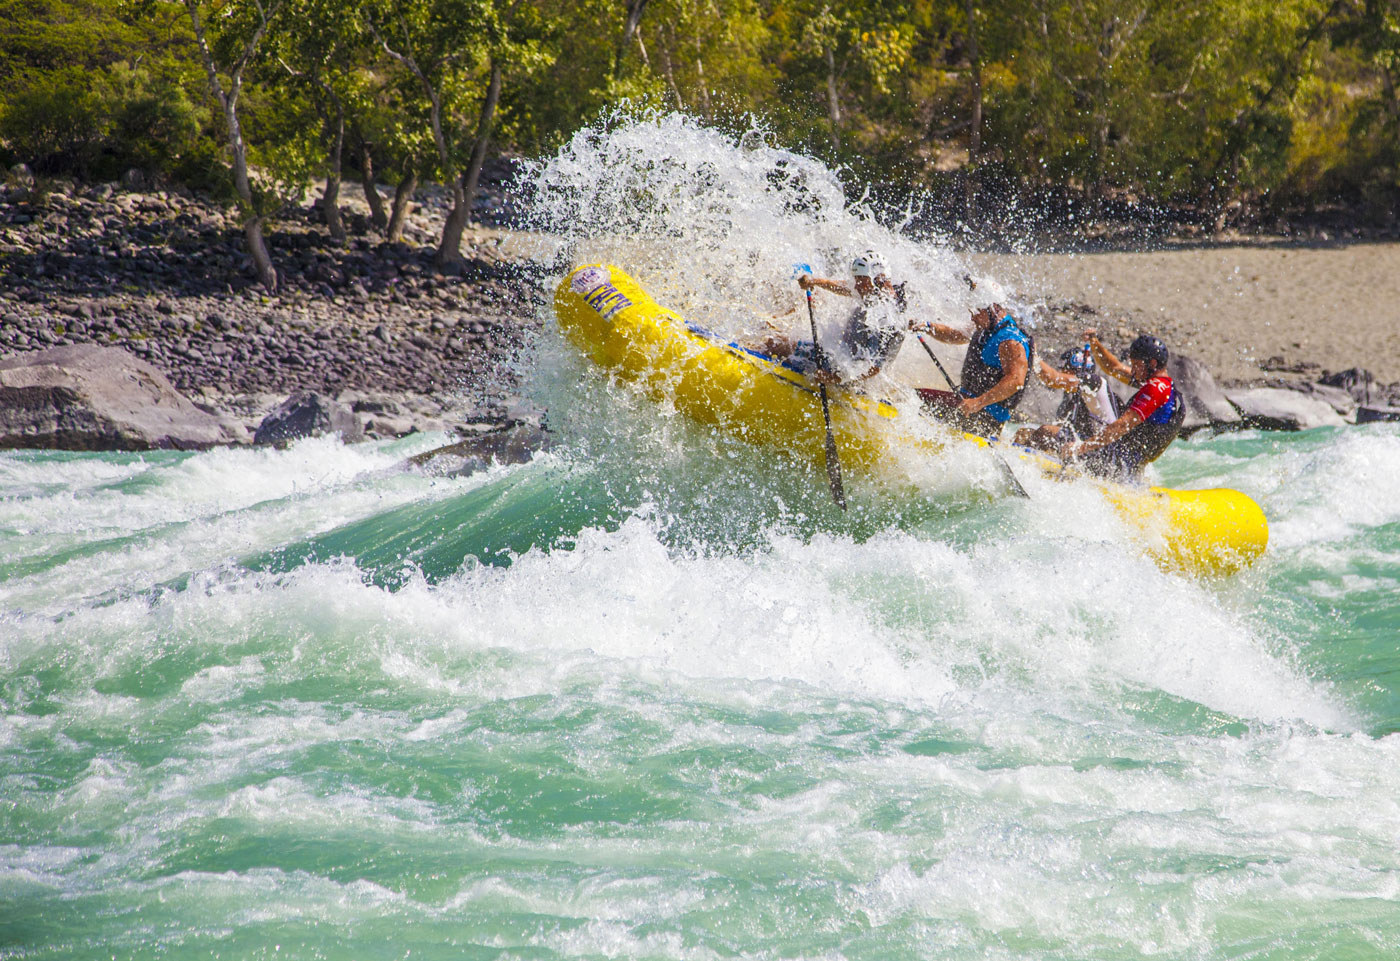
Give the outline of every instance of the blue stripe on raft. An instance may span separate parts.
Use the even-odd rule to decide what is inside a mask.
[[[792,358],[781,360],[763,352],[734,341],[727,341],[720,335],[691,321],[685,320],[682,322],[686,330],[711,342],[734,351],[766,362],[806,378],[806,371],[798,366]],[[806,392],[815,393],[815,390],[805,383],[786,381],[795,387]]]

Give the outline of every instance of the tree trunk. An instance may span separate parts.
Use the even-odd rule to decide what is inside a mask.
[[[469,210],[475,199],[490,140],[494,130],[495,113],[499,102],[502,84],[501,68],[493,60],[487,93],[481,109],[476,136],[464,179],[466,198]]]
[[[244,221],[244,233],[250,256],[261,282],[270,293],[276,292],[279,285],[278,275],[264,241],[262,217],[253,217]]]
[[[435,257],[435,264],[440,267],[461,261],[460,243],[464,229],[469,220],[489,142],[494,126],[495,113],[501,92],[502,74],[498,60],[492,59],[490,77],[479,117],[476,135],[467,167],[452,189],[454,205],[445,223],[441,242]]]
[[[626,7],[626,15],[623,32],[614,61],[613,78],[616,79],[620,77],[627,49],[637,31],[641,18],[649,0],[627,0]]]
[[[370,209],[372,226],[382,234],[387,233],[388,220],[382,199],[378,193],[374,170],[371,145],[362,140],[360,144],[361,176],[366,201]]]
[[[461,239],[468,219],[470,208],[462,178],[453,181],[450,187],[453,203],[445,222],[439,246],[434,258],[435,266],[442,267],[462,261],[460,249]]]
[[[1394,120],[1400,121],[1400,95],[1397,95],[1397,90],[1392,73],[1388,65],[1382,64],[1381,66],[1384,88],[1387,95],[1389,112]]]
[[[972,89],[971,93],[972,105],[970,126],[968,163],[964,185],[965,220],[970,221],[974,219],[979,185],[978,165],[981,149],[983,102],[983,91],[979,44],[975,16],[975,0],[966,0],[966,10]]]
[[[338,203],[342,174],[342,164],[344,140],[344,110],[337,105],[330,146],[330,168],[327,175],[325,189],[321,204],[330,237],[337,244],[344,244],[347,238]]]
[[[1107,165],[1106,161],[1110,128],[1110,122],[1105,112],[1095,116],[1095,127],[1093,136],[1094,144],[1092,166],[1092,181],[1090,185],[1091,212],[1097,218],[1102,217],[1107,207],[1108,186],[1107,181]]]
[[[245,45],[241,58],[230,72],[229,89],[224,88],[200,18],[196,0],[184,0],[196,38],[212,93],[224,112],[233,162],[235,187],[243,220],[245,238],[260,281],[269,292],[277,291],[279,279],[266,246],[262,232],[263,218],[257,211],[248,174],[246,150],[238,118],[237,104],[241,89],[243,71],[251,59],[268,27],[271,19],[276,16],[282,5],[280,0],[265,12],[260,5],[261,22]]]
[[[825,55],[827,70],[827,105],[831,139],[834,147],[838,152],[841,148],[841,143],[839,130],[841,119],[840,107],[837,86],[837,75],[834,52],[834,48],[827,48]]]
[[[406,162],[401,173],[400,181],[396,187],[391,214],[387,223],[386,238],[388,242],[398,242],[401,238],[409,207],[418,183],[418,173],[416,167],[410,162]]]
[[[663,25],[663,31],[661,44],[662,60],[667,85],[675,101],[676,109],[683,110],[685,106],[675,80],[671,55],[671,49],[674,39],[669,22]]]
[[[246,147],[242,137],[236,111],[231,104],[225,112],[233,158],[235,187],[239,198],[239,206],[243,216],[243,226],[249,254],[257,271],[259,280],[270,293],[277,292],[279,279],[263,237],[263,217],[257,213],[247,168]]]
[[[701,45],[698,31],[695,38],[696,55],[695,62],[699,98],[699,102],[707,120],[712,118],[713,113],[711,100],[704,74],[703,60],[701,56]]]
[[[713,113],[711,100],[704,74],[703,61],[698,55],[695,63],[699,100],[703,113],[707,120],[711,118]]]

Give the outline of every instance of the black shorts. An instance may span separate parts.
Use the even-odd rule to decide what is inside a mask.
[[[1118,444],[1114,443],[1101,448],[1096,449],[1074,460],[1075,464],[1095,476],[1122,481],[1135,481],[1140,479],[1143,465],[1140,459]]]
[[[964,414],[957,405],[964,399],[961,394],[927,388],[920,388],[916,390],[923,403],[923,411],[938,420],[962,431],[993,439],[999,436],[1003,425],[983,409],[971,415]]]

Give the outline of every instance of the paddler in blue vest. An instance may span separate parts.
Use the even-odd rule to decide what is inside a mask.
[[[798,284],[805,291],[819,289],[858,299],[842,328],[839,340],[841,351],[833,351],[828,347],[824,352],[835,361],[833,370],[817,365],[813,341],[793,339],[784,335],[772,335],[762,343],[766,352],[821,384],[854,384],[872,377],[893,361],[902,346],[907,325],[902,318],[902,291],[892,283],[885,260],[872,250],[854,258],[851,266],[852,280],[850,284],[805,273],[799,273]]]
[[[989,437],[997,436],[1024,394],[1034,348],[1033,338],[1021,326],[1015,317],[997,303],[972,311],[972,334],[938,322],[928,323],[922,327],[938,341],[949,344],[968,344],[956,394],[924,390],[920,392],[926,398],[937,397],[937,401],[928,404],[929,413],[952,421],[963,430]]]
[[[1185,400],[1166,371],[1169,351],[1159,338],[1144,333],[1134,340],[1128,350],[1129,364],[1124,364],[1099,341],[1093,329],[1084,332],[1099,367],[1116,379],[1139,388],[1123,413],[1093,439],[1060,445],[1057,453],[1067,462],[1071,461],[1095,474],[1127,480],[1137,479],[1146,465],[1160,456],[1179,434],[1185,414]]]

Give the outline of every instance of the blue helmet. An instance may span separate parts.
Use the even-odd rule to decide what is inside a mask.
[[[1082,347],[1075,347],[1065,351],[1059,356],[1059,369],[1081,376],[1094,372],[1094,361],[1090,353]]]

